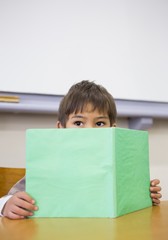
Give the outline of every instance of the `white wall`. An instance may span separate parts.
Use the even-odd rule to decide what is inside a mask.
[[[55,127],[57,117],[54,115],[40,115],[24,114],[20,114],[0,113],[0,167],[25,167],[25,133],[26,129],[31,128],[50,128]],[[167,175],[168,171],[168,158],[166,152],[167,152],[168,134],[168,120],[154,120],[153,127],[149,131],[150,160],[151,179],[158,178],[161,180],[163,199],[168,199],[168,179]],[[128,127],[128,123],[127,119],[118,119],[118,127]]]
[[[168,201],[168,157],[167,153],[168,143],[168,120],[156,120],[155,118],[153,127],[149,130],[149,137],[150,157],[151,175],[151,179],[158,178],[160,179],[162,188],[163,189],[162,194],[163,192],[163,199],[167,199]]]
[[[167,85],[168,73],[167,69],[168,63],[168,1],[164,0],[83,0],[41,0],[27,1],[19,0],[15,1],[11,0],[0,1],[0,85],[0,91],[13,91],[43,93],[65,94],[72,84],[83,79],[93,79],[105,86],[112,94],[116,98],[138,100],[164,101],[168,102]]]

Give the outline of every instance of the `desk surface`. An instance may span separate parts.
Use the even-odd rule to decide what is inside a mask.
[[[19,220],[12,220],[5,218],[0,218],[0,239],[5,240],[65,240],[63,239],[70,240],[120,240],[136,240],[140,239],[145,240],[168,240],[168,201],[162,201],[160,206],[155,206],[151,207],[120,217],[114,219],[102,218],[39,218]]]

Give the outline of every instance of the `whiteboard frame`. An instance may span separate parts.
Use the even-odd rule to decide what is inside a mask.
[[[152,126],[153,122],[153,118],[168,119],[168,103],[164,102],[140,101],[127,100],[115,99],[116,106],[117,108],[118,118],[129,118],[129,127],[135,129],[146,129]],[[63,97],[62,95],[58,95],[36,94],[23,93],[13,92],[0,92],[1,96],[7,95],[14,96],[18,96],[20,100],[19,103],[8,103],[0,102],[0,113],[5,112],[14,113],[49,114],[57,114],[60,102]]]

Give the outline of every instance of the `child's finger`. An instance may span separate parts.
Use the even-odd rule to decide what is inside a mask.
[[[15,196],[28,202],[32,204],[36,203],[35,202],[35,200],[30,197],[26,192],[18,192],[13,196]]]

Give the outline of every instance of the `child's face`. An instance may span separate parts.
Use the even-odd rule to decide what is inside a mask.
[[[70,114],[68,120],[66,124],[66,128],[95,128],[110,127],[110,120],[108,114],[100,113],[97,109],[93,111],[92,105],[88,104],[83,110],[82,112],[74,113]],[[61,124],[59,123],[56,125],[60,128],[62,128]]]

